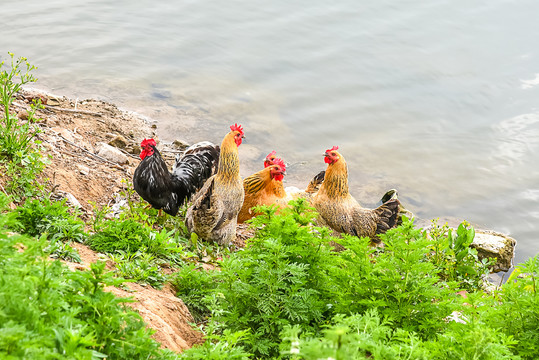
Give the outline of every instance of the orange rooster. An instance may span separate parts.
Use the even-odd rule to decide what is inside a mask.
[[[297,200],[299,198],[304,198],[310,201],[314,195],[318,190],[324,179],[325,171],[321,171],[321,172],[314,176],[310,182],[305,190],[301,190],[296,187],[291,187],[283,188],[287,196],[287,201],[293,200]],[[266,167],[273,164],[276,158],[277,159],[276,155],[276,151],[273,151],[267,155],[264,162],[264,166]]]
[[[238,148],[241,144],[245,133],[240,125],[235,124],[230,127],[231,131],[225,136],[221,144],[217,173],[208,179],[202,188],[196,195],[191,206],[186,212],[186,225],[189,231],[196,233],[202,239],[216,242],[221,245],[227,245],[235,240],[236,232],[237,216],[242,206],[244,198],[243,185],[239,170]]]
[[[267,205],[276,204],[280,206],[286,206],[288,201],[287,196],[282,181],[286,172],[286,166],[282,159],[273,157],[271,163],[265,164],[265,168],[250,176],[243,180],[243,185],[245,193],[245,197],[243,205],[238,216],[238,223],[242,223],[256,215],[252,210],[252,207],[260,205]]]
[[[338,232],[344,233],[361,237],[368,237],[376,241],[378,235],[385,232],[396,225],[399,213],[399,201],[393,198],[375,209],[368,209],[364,208],[350,195],[348,185],[348,172],[347,165],[343,156],[337,151],[338,147],[334,146],[332,149],[326,150],[324,160],[328,164],[324,180],[318,192],[313,198],[312,204],[317,209],[322,225],[326,225]]]

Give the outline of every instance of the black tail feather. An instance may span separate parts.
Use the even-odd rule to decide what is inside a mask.
[[[313,193],[318,191],[320,187],[320,186],[323,182],[325,177],[325,171],[323,170],[313,177],[313,178],[308,185],[305,191],[305,192],[309,193]]]
[[[374,210],[378,216],[376,234],[384,233],[391,228],[395,227],[397,225],[399,210],[400,203],[398,199],[393,199],[386,202]]]
[[[173,171],[172,176],[177,185],[177,192],[179,196],[178,201],[181,205],[185,201],[189,201],[192,196],[203,186],[207,179],[214,175],[218,167],[219,153],[219,147],[208,142],[196,144],[188,148],[181,156],[177,158]]]

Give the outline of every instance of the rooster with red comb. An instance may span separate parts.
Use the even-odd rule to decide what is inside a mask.
[[[201,188],[207,179],[215,173],[219,154],[219,147],[209,142],[203,142],[192,145],[181,155],[177,157],[171,173],[156,147],[156,141],[152,139],[144,139],[141,143],[142,150],[140,154],[141,162],[134,172],[133,183],[135,191],[153,207],[170,215],[175,216],[182,205],[191,198],[197,190]]]

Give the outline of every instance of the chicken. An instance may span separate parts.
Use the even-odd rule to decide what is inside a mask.
[[[314,176],[310,182],[305,190],[301,190],[296,187],[288,187],[283,190],[286,192],[288,201],[297,199],[301,197],[306,199],[310,201],[312,197],[318,190],[324,179],[325,171],[321,171],[321,172]],[[272,165],[277,157],[276,158],[276,153],[277,152],[273,151],[266,156],[264,163],[265,167]]]
[[[250,219],[256,215],[252,210],[252,207],[260,205],[267,205],[276,204],[280,206],[287,206],[288,199],[282,181],[286,172],[286,166],[282,159],[274,157],[269,165],[265,163],[265,168],[250,176],[243,180],[243,186],[245,193],[245,198],[241,209],[238,216],[238,224]]]
[[[202,239],[216,242],[221,245],[227,245],[235,240],[236,234],[237,217],[244,201],[244,192],[242,180],[239,171],[238,147],[241,145],[244,134],[241,126],[235,124],[230,127],[231,131],[225,136],[221,144],[218,169],[216,174],[209,178],[201,189],[195,196],[192,204],[186,212],[186,225],[189,231],[196,233]]]
[[[203,186],[204,182],[215,173],[219,155],[219,147],[208,142],[198,143],[188,148],[181,157],[177,158],[171,173],[156,147],[155,139],[144,139],[141,143],[142,151],[140,155],[141,162],[134,172],[133,183],[135,191],[154,208],[165,211],[169,215],[175,216],[184,202],[189,200],[194,193]]]
[[[338,147],[334,146],[333,148],[326,151],[324,160],[328,164],[324,180],[318,192],[313,198],[312,204],[318,212],[321,219],[321,224],[326,225],[338,232],[344,233],[361,237],[369,237],[374,241],[378,241],[378,235],[383,233],[396,225],[399,212],[399,201],[393,198],[375,209],[368,209],[364,208],[350,195],[348,185],[348,172],[347,165],[343,156],[337,151]]]

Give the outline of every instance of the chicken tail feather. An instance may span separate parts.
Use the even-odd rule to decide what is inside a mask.
[[[177,157],[173,170],[172,175],[177,185],[177,192],[179,196],[178,201],[181,205],[185,201],[189,201],[192,196],[203,186],[206,180],[216,173],[218,167],[219,155],[219,147],[209,142],[202,142],[193,145],[187,149],[184,153]]]
[[[375,212],[377,220],[377,225],[376,234],[384,233],[391,228],[395,227],[397,224],[399,213],[399,207],[400,203],[398,199],[392,199],[383,204],[377,208],[373,210]]]
[[[305,191],[307,193],[314,193],[318,191],[320,187],[320,186],[323,182],[325,177],[325,171],[322,171],[315,175],[308,185]]]

